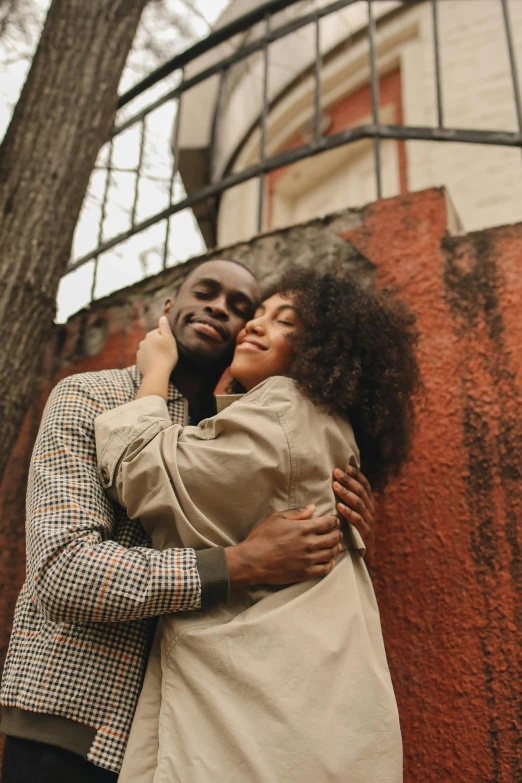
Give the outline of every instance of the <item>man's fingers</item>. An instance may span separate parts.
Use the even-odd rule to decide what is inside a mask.
[[[311,534],[322,535],[338,528],[340,524],[338,518],[332,515],[328,515],[323,517],[318,517],[309,521],[306,527],[305,532],[308,534],[313,533]]]
[[[322,549],[315,552],[310,556],[310,565],[316,565],[324,563],[329,563],[334,560],[337,555],[339,551],[339,547],[337,544],[334,548]]]
[[[371,496],[372,492],[370,484],[368,480],[364,474],[358,469],[354,465],[348,464],[346,468],[346,472],[350,477],[354,479],[363,486],[369,496]]]
[[[308,535],[306,544],[309,551],[311,552],[315,552],[326,549],[332,549],[339,545],[342,540],[343,535],[340,529],[337,529],[330,532],[318,535],[316,534],[312,534]]]
[[[368,491],[363,483],[353,476],[350,476],[337,468],[334,472],[334,477],[341,486],[351,491],[362,499],[365,504],[370,508],[373,504],[373,498],[371,494],[371,490]],[[358,475],[362,478],[362,474]]]
[[[364,535],[370,532],[371,528],[363,518],[349,507],[341,503],[338,503],[337,508],[340,514],[350,523],[357,528],[364,538]]]
[[[311,504],[304,507],[295,508],[280,512],[280,516],[290,520],[302,520],[309,519],[313,513],[315,509],[315,505]]]
[[[350,507],[362,517],[365,518],[371,513],[371,507],[370,502],[366,494],[365,490],[361,488],[361,490],[364,494],[362,495],[356,492],[353,486],[353,482],[348,484],[348,486],[344,485],[337,481],[334,481],[333,485],[333,489],[339,500]],[[349,478],[347,482],[352,482]]]
[[[368,480],[364,474],[354,466],[348,464],[346,468],[346,474],[364,488],[365,491],[373,506],[373,496],[371,486]]]
[[[332,559],[329,563],[323,563],[316,565],[312,567],[308,570],[308,579],[321,578],[326,576],[332,571],[334,563]]]

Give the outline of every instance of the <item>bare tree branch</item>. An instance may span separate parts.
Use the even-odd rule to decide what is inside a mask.
[[[34,46],[36,38],[34,26],[38,27],[36,34],[39,33],[42,24],[46,9],[45,4],[36,2],[36,0],[0,0],[0,40],[4,39],[9,36],[17,36],[21,38],[26,45],[31,44]]]
[[[52,325],[57,291],[61,276],[66,272],[75,228],[99,149],[109,134],[113,123],[119,82],[146,0],[111,0],[109,14],[107,0],[53,0],[28,77],[1,146],[0,211],[3,217],[0,232],[2,255],[0,266],[0,340],[3,347],[0,357],[0,435],[3,446],[0,461],[0,475],[20,430],[21,423],[37,382],[41,355]]]
[[[196,0],[150,0],[144,12],[126,67],[139,78],[187,46],[199,37],[208,33],[211,28],[209,21],[198,6]],[[50,0],[0,0],[0,69],[4,70],[20,61],[29,59],[34,51]]]
[[[199,8],[194,0],[179,0],[180,3],[191,12],[197,16],[206,24],[208,32],[213,28],[207,18]]]

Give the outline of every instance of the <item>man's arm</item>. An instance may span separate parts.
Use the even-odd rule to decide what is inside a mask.
[[[99,471],[107,491],[125,508],[132,519],[139,519],[158,549],[166,550],[176,539],[197,547],[213,544],[224,546],[232,580],[236,586],[254,584],[284,584],[323,576],[331,570],[341,539],[338,519],[332,514],[312,521],[313,506],[282,513],[276,510],[257,527],[254,523],[268,507],[274,507],[291,498],[288,477],[292,469],[288,453],[288,439],[278,417],[270,408],[253,401],[231,407],[214,419],[206,421],[198,427],[171,425],[166,406],[160,395],[152,395],[126,404],[97,417],[95,424]],[[232,547],[226,546],[250,531],[244,542]]]
[[[225,548],[225,554],[234,586],[249,586],[255,584],[265,584],[278,585],[304,581],[325,576],[332,570],[335,556],[339,553],[342,536],[338,519],[333,515],[311,519],[315,506],[310,506],[272,513],[259,525],[255,527],[244,542],[235,546]]]
[[[113,540],[115,520],[113,507],[101,488],[97,474],[93,420],[104,409],[96,395],[75,376],[61,381],[49,398],[34,449],[30,467],[27,502],[27,565],[29,590],[44,614],[53,621],[82,623],[123,622],[175,611],[199,608],[201,604],[201,584],[194,550],[173,550],[161,553],[146,547],[125,547]],[[129,543],[136,539],[129,527]]]
[[[127,548],[112,540],[115,522],[113,507],[103,491],[97,475],[93,420],[104,409],[92,392],[73,376],[61,382],[52,393],[45,411],[31,461],[27,505],[27,549],[28,583],[35,601],[47,617],[56,622],[94,623],[99,622],[124,622],[177,611],[200,608],[226,597],[222,591],[214,596],[205,579],[200,579],[197,557],[204,559],[204,551],[196,554],[193,549],[171,549],[161,552],[145,547]],[[310,516],[310,509],[282,515],[276,530],[272,514],[258,527],[258,534],[238,547],[227,548],[226,554],[217,547],[208,553],[218,565],[220,557],[231,586],[265,583],[279,584],[307,579],[319,563],[324,569],[324,553],[338,536],[331,519],[310,520],[306,535],[293,520]],[[320,544],[320,549],[310,550],[311,543]]]

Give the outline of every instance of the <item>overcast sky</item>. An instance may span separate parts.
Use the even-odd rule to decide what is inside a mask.
[[[96,299],[161,270],[165,229],[164,223],[153,227],[145,234],[138,235],[123,246],[100,258],[95,293]],[[169,103],[151,115],[148,123],[143,170],[145,177],[141,184],[136,216],[138,222],[166,207],[168,202],[168,184],[171,161],[170,140],[175,114],[175,104]],[[133,174],[124,170],[136,167],[139,145],[139,129],[135,128],[119,136],[114,151],[113,164],[119,171],[115,172],[111,180],[109,204],[103,228],[103,238],[106,239],[128,228],[135,179]],[[32,42],[16,36],[7,43],[0,43],[0,136],[5,133],[12,111],[24,82],[30,62],[29,54]],[[105,187],[105,172],[101,169],[94,171],[74,239],[73,259],[84,255],[97,245],[102,194]],[[91,262],[62,279],[59,291],[57,321],[62,322],[89,302],[93,277],[93,263]],[[204,244],[191,211],[174,216],[171,220],[169,251],[169,266],[204,251]],[[197,5],[212,25],[230,0],[197,0]],[[139,77],[134,63],[134,68],[127,68],[123,75],[120,92],[130,87]],[[203,21],[194,18],[192,25],[199,37],[203,37],[208,29]],[[48,0],[36,0],[41,10],[42,20],[49,4]],[[182,197],[184,191],[179,180],[175,185],[175,197]],[[161,30],[162,41],[169,48],[169,30]],[[168,91],[168,85],[161,85],[153,96],[158,96]],[[172,51],[180,50],[179,41],[172,40]],[[105,160],[106,150],[102,150],[98,165]],[[36,23],[34,36],[38,37],[38,28]],[[18,60],[19,53],[26,57]],[[177,0],[167,0],[175,4]]]

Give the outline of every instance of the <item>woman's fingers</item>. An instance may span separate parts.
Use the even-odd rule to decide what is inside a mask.
[[[172,330],[169,322],[167,317],[163,315],[159,319],[158,326],[158,330],[161,335],[165,337],[172,337]]]
[[[141,342],[137,355],[138,368],[144,374],[158,366],[168,365],[171,369],[176,366],[178,359],[178,355],[177,344],[168,321],[164,316],[161,317],[159,327],[147,333]]]

